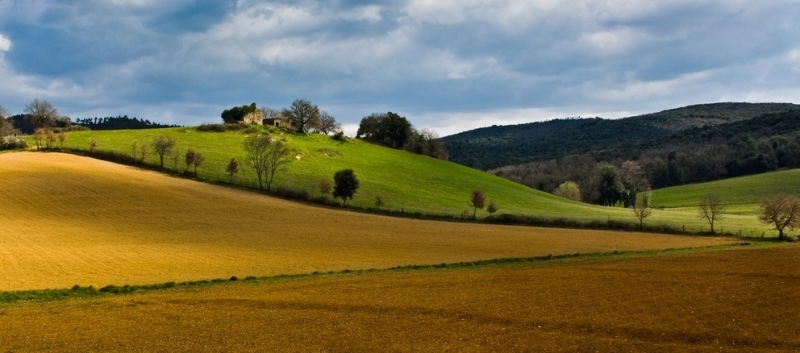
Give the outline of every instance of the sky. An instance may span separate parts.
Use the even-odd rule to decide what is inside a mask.
[[[278,109],[290,106],[295,99],[307,99],[332,115],[353,135],[361,118],[375,112],[394,112],[408,118],[416,128],[432,129],[442,136],[485,126],[514,124],[567,117],[619,118],[695,104],[719,102],[800,102],[800,0],[508,0],[300,1],[88,0],[82,1],[0,0],[0,106],[17,115],[34,99],[50,101],[62,115],[78,118],[126,115],[162,123],[186,125],[221,122],[220,113],[226,108],[252,103]]]

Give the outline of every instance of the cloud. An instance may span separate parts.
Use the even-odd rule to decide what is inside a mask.
[[[1,34],[0,35],[0,52],[2,52],[9,51],[11,47],[12,44],[10,40]]]
[[[352,129],[361,117],[376,111],[394,111],[411,118],[419,128],[441,129],[440,135],[457,129],[571,115],[613,115],[617,112],[646,112],[725,99],[767,99],[771,96],[796,102],[800,72],[800,9],[793,0],[713,0],[709,1],[573,0],[410,0],[405,2],[317,1],[218,1],[89,0],[69,2],[0,0],[0,93],[5,107],[22,106],[33,98],[50,99],[65,114],[128,115],[187,124],[214,120],[223,108],[252,102],[273,107],[286,107],[296,98],[310,99]]]

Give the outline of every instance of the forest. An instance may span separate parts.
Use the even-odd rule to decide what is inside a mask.
[[[664,137],[624,142],[610,148],[593,150],[540,161],[536,161],[492,169],[493,173],[544,191],[560,193],[559,187],[566,182],[573,182],[580,191],[580,200],[593,203],[607,204],[609,199],[603,195],[611,188],[620,193],[619,197],[611,199],[628,205],[631,193],[656,188],[715,180],[738,176],[756,174],[775,170],[800,167],[800,109],[778,113],[771,113],[748,119],[713,125],[695,126]]]

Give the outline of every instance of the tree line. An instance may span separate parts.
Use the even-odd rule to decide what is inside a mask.
[[[599,152],[565,156],[561,158],[493,169],[491,172],[540,190],[559,194],[568,183],[580,191],[574,199],[597,204],[614,204],[621,201],[628,205],[632,204],[630,197],[633,193],[648,189],[710,181],[783,169],[800,167],[800,111],[790,111],[727,124],[692,128],[664,139],[630,147],[630,152],[614,154],[614,158],[604,159]]]

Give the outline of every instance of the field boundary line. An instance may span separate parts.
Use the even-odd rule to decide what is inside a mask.
[[[267,276],[248,276],[240,280],[236,275],[226,279],[221,278],[206,280],[199,280],[180,282],[169,281],[164,283],[145,285],[109,285],[99,288],[76,285],[70,288],[57,289],[6,291],[0,291],[0,305],[4,305],[22,302],[46,302],[77,298],[89,298],[131,294],[173,289],[199,287],[217,285],[235,282],[274,282],[322,276],[345,275],[359,275],[369,273],[418,271],[482,267],[499,265],[577,260],[602,259],[613,259],[637,257],[656,256],[661,254],[680,253],[703,251],[717,251],[735,248],[752,247],[778,246],[786,243],[770,241],[746,241],[719,245],[715,245],[649,250],[636,250],[566,254],[522,257],[499,258],[482,260],[434,264],[404,265],[380,269],[363,269],[353,270],[349,269],[333,271],[315,271],[310,273],[286,274]]]

